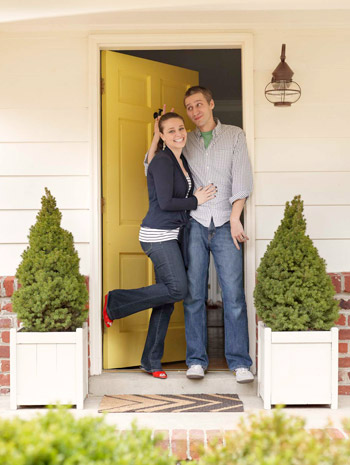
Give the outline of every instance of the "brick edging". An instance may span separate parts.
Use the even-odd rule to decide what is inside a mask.
[[[164,450],[168,451],[169,455],[178,460],[197,460],[200,458],[202,450],[207,448],[209,443],[214,440],[218,441],[218,444],[225,444],[225,436],[231,434],[236,430],[216,430],[194,429],[187,430],[185,429],[174,429],[170,430],[154,430],[153,435],[160,434],[164,437],[157,445]],[[347,433],[343,430],[335,428],[325,428],[325,430],[330,439],[343,439],[348,438]],[[317,436],[322,429],[310,429],[308,431]]]
[[[14,292],[18,287],[18,283],[14,276],[10,276],[6,277],[0,277],[0,394],[8,394],[10,390],[10,329],[17,326],[18,322],[16,314],[13,313],[12,308],[11,298]]]
[[[339,352],[338,391],[339,395],[350,395],[350,294],[350,272],[344,272],[342,273],[329,273],[336,292],[336,298],[339,302],[340,311],[339,318],[335,325],[339,328]]]

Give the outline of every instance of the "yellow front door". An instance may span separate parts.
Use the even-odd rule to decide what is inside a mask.
[[[153,113],[166,103],[169,110],[171,107],[184,116],[183,97],[186,90],[191,86],[198,84],[198,72],[110,51],[103,51],[101,57],[101,70],[104,83],[104,92],[102,96],[102,188],[104,201],[103,216],[103,294],[115,288],[135,288],[149,285],[154,282],[152,263],[143,252],[138,241],[139,227],[148,207],[147,187],[143,164],[143,158],[150,144],[153,132]],[[139,365],[148,327],[151,310],[147,310],[123,319],[114,321],[113,326],[104,330],[104,368],[116,368]],[[166,340],[163,361],[176,361],[185,359],[185,343],[183,309],[181,304],[176,304],[176,309],[172,316]],[[191,122],[185,117],[186,128],[191,128]]]

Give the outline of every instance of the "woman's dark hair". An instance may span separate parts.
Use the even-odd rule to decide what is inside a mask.
[[[164,123],[168,120],[173,118],[177,118],[182,120],[184,124],[184,120],[182,116],[174,112],[168,112],[166,113],[160,117],[158,124],[159,126],[159,130],[163,135],[163,131]],[[163,148],[163,140],[160,138],[158,143],[156,152],[161,151]]]

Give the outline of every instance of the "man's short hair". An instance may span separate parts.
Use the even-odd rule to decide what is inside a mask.
[[[201,93],[204,96],[208,103],[213,99],[213,96],[211,90],[205,87],[199,86],[191,86],[186,92],[184,96],[184,102],[185,104],[185,99],[190,96],[197,93]]]

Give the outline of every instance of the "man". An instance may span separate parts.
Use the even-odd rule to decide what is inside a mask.
[[[186,362],[188,366],[187,377],[193,379],[203,378],[209,362],[206,349],[207,343],[206,298],[207,278],[210,252],[212,252],[222,292],[224,315],[225,341],[225,355],[229,369],[236,373],[237,383],[250,383],[255,379],[249,369],[252,363],[249,352],[247,313],[243,284],[242,263],[242,251],[239,244],[248,240],[240,220],[245,201],[252,191],[252,173],[243,130],[235,126],[221,124],[219,120],[213,117],[214,101],[210,90],[200,86],[195,86],[188,89],[183,98],[187,114],[196,126],[196,130],[188,134],[184,154],[191,170],[196,188],[213,183],[217,188],[216,198],[200,206],[196,210],[191,212],[191,225],[189,243],[188,294],[184,301],[186,339],[187,347]],[[148,155],[148,163],[153,159],[160,134],[156,130]]]

